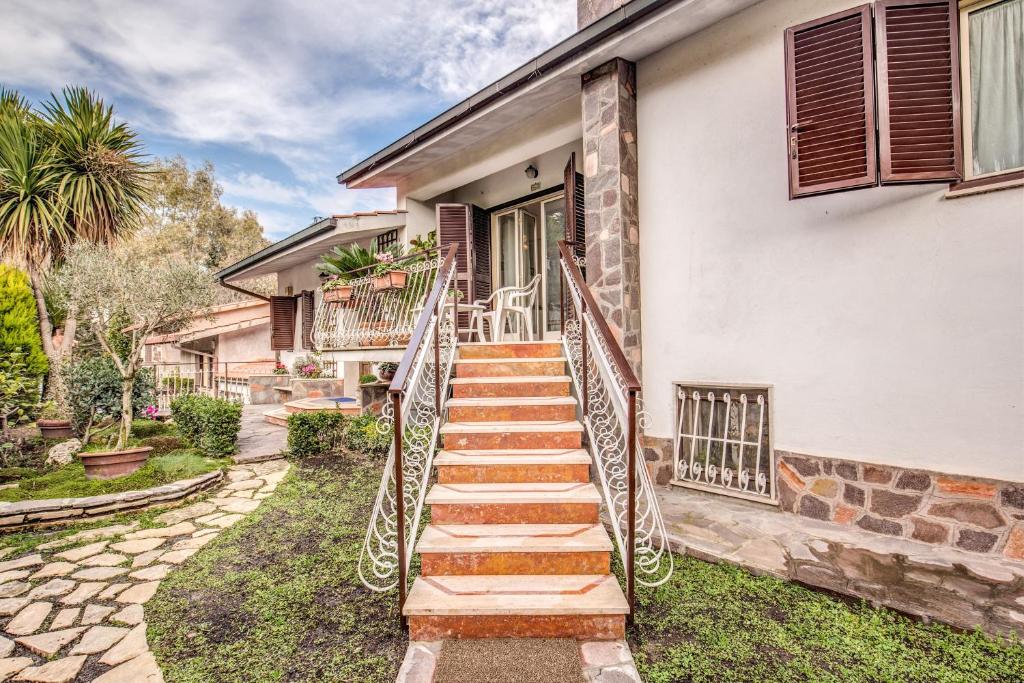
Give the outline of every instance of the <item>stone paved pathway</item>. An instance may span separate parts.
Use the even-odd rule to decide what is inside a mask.
[[[225,485],[209,499],[166,511],[155,519],[162,526],[141,530],[136,523],[87,530],[43,545],[23,556],[0,559],[0,680],[66,683],[91,680],[100,683],[155,683],[164,680],[146,641],[144,604],[154,595],[162,579],[220,533],[254,511],[287,474],[288,463],[281,458],[237,465],[228,470]]]
[[[249,462],[256,462],[277,456],[287,448],[287,429],[281,426],[268,423],[264,420],[264,412],[274,406],[260,405],[244,405],[242,414],[240,435],[238,441],[238,454],[234,456],[235,461],[240,463]]]

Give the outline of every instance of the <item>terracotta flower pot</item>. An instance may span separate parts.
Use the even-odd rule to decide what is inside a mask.
[[[66,420],[53,420],[39,419],[36,423],[44,439],[64,439],[76,436],[70,422]]]
[[[375,277],[373,281],[373,285],[374,289],[379,291],[384,290],[401,289],[405,288],[408,275],[408,271],[398,270],[393,270],[381,276]]]
[[[353,290],[353,286],[349,285],[345,285],[323,291],[323,300],[326,302],[336,303],[349,301],[352,297]]]
[[[112,479],[128,475],[136,471],[144,464],[153,448],[148,446],[116,451],[83,452],[78,454],[85,468],[85,474],[88,479]]]

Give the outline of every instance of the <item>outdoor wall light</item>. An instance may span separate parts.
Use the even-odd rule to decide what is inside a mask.
[[[525,173],[528,178],[533,179],[537,178],[539,174],[538,169],[531,164],[525,169]]]

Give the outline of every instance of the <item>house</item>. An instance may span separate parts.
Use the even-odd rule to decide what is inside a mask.
[[[277,271],[281,296],[307,296],[288,340],[298,350],[303,320],[344,315],[322,304],[310,266],[326,244],[362,221],[396,231],[402,242],[437,229],[439,248],[459,243],[457,284],[471,301],[542,276],[535,311],[536,339],[558,340],[565,313],[557,243],[567,239],[584,266],[587,286],[642,386],[646,464],[656,484],[759,503],[766,510],[1007,561],[1024,561],[1024,78],[1021,0],[880,0],[868,4],[841,0],[579,0],[579,32],[338,176],[348,189],[396,187],[398,213],[344,218],[302,232],[219,274],[223,281]],[[401,355],[382,349],[323,347],[325,352],[352,360]]]
[[[253,298],[248,300],[214,306],[197,312],[188,327],[178,332],[151,336],[145,341],[143,361],[146,366],[154,369],[160,394],[160,408],[167,411],[171,397],[183,391],[198,390],[239,396],[244,394],[250,376],[271,374],[276,366],[275,354],[269,343],[270,319],[270,304],[264,300]]]
[[[237,291],[239,283],[251,278],[276,274],[279,293],[266,302],[273,322],[262,330],[262,342],[289,368],[295,359],[315,351],[323,351],[326,360],[338,363],[339,377],[345,380],[345,394],[357,398],[361,365],[366,362],[399,361],[403,346],[347,349],[314,345],[314,318],[318,307],[324,306],[319,288],[322,281],[315,266],[321,256],[334,248],[357,245],[377,251],[398,243],[405,244],[413,235],[408,235],[406,230],[407,212],[393,209],[370,212],[363,212],[320,218],[303,230],[265,248],[217,273],[216,277],[221,284]]]

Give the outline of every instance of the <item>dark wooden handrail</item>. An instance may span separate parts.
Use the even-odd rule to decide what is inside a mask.
[[[414,331],[389,387],[389,394],[392,404],[394,424],[394,465],[397,561],[398,565],[399,615],[403,612],[407,588],[406,556],[408,552],[405,535],[405,507],[404,484],[402,403],[412,368],[424,339],[431,317],[435,315],[433,346],[434,361],[435,407],[437,416],[441,415],[440,339],[441,295],[447,292],[447,284],[456,267],[455,261],[459,246],[457,242],[448,247],[447,254],[435,277],[435,283],[425,301]],[[458,304],[456,299],[454,315],[457,341],[458,329]],[[402,616],[403,626],[406,619]]]
[[[435,311],[443,286],[447,281],[447,274],[450,268],[454,268],[454,263],[459,246],[458,242],[449,246],[446,256],[435,278],[435,283],[430,293],[425,301],[417,324],[389,387],[389,393],[400,393],[405,390],[417,351],[426,333],[428,323],[433,311]]]
[[[604,340],[613,361],[625,385],[625,389],[637,391],[641,390],[641,384],[628,362],[621,348],[619,341],[615,339],[608,324],[597,303],[590,291],[579,268],[576,264],[565,240],[560,240],[557,244],[562,259],[566,264],[569,275],[574,281],[584,300],[585,307],[589,310],[597,327],[597,331]]]

